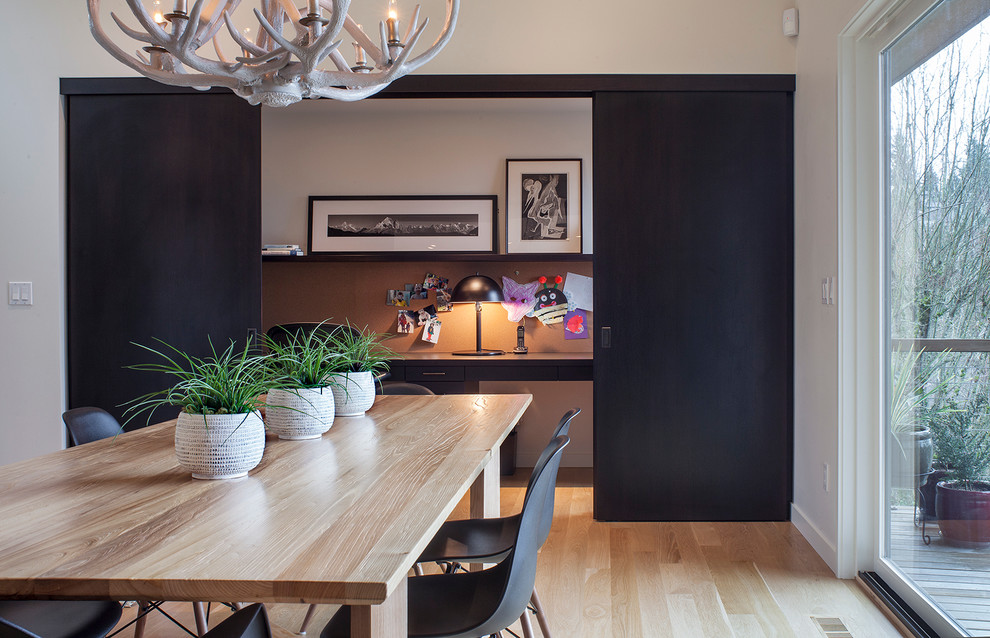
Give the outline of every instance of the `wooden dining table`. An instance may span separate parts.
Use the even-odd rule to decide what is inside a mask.
[[[364,417],[339,417],[321,438],[301,442],[268,438],[262,462],[244,478],[229,480],[196,480],[174,460],[174,420],[0,468],[0,598],[14,598],[339,603],[354,604],[352,637],[406,636],[406,578],[420,553],[466,492],[470,493],[472,516],[498,516],[499,446],[531,402],[531,395],[380,396]]]

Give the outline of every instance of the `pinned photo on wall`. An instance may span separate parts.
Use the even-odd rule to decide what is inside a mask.
[[[573,307],[589,311],[593,311],[593,278],[573,273],[567,272],[563,289]]]
[[[425,277],[423,287],[427,290],[447,290],[448,281],[449,280],[433,273],[427,273]]]
[[[408,283],[410,284],[405,284],[405,289],[410,295],[410,299],[427,299],[428,295],[427,289],[425,288],[423,284],[418,283],[414,284]]]
[[[423,332],[422,340],[432,343],[437,344],[441,327],[441,321],[433,317],[425,326]]]
[[[387,296],[387,305],[399,307],[408,307],[411,295],[411,293],[404,290],[389,290]]]
[[[450,292],[446,290],[441,290],[439,289],[436,291],[437,299],[436,307],[439,312],[449,312],[452,310],[452,306]]]
[[[399,310],[397,319],[398,333],[403,334],[411,334],[417,324],[417,314],[415,311],[403,310]]]
[[[564,335],[565,339],[584,339],[589,337],[589,333],[587,325],[587,312],[579,309],[566,313],[564,317]]]
[[[437,313],[437,308],[433,305],[429,305],[417,311],[417,325],[421,326],[426,325],[430,320],[436,319]]]

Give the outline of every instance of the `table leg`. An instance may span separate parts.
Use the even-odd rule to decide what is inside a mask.
[[[470,518],[479,518],[498,517],[500,513],[500,452],[499,447],[495,447],[491,458],[485,468],[472,485],[470,489]]]
[[[383,603],[376,605],[352,605],[351,610],[351,638],[392,638],[408,635],[407,599],[407,585],[404,581]]]

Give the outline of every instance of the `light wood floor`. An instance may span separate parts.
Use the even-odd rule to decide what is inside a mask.
[[[893,638],[901,635],[853,581],[838,580],[790,523],[602,523],[592,520],[592,490],[587,487],[558,487],[553,530],[540,555],[537,585],[555,637],[701,638],[826,637],[815,618],[840,619],[850,634],[829,632],[828,636],[852,636],[856,638]],[[305,607],[294,605],[274,605],[269,610],[274,623],[295,630]],[[166,638],[186,635],[159,616],[149,621],[146,636]],[[523,489],[502,489],[502,512],[514,512],[521,508]],[[192,625],[190,604],[170,603],[169,610]],[[321,614],[308,633],[315,638],[332,609],[321,607]],[[462,503],[455,515],[466,516],[466,503]]]

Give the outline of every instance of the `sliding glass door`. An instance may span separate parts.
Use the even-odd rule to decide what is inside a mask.
[[[884,471],[880,557],[896,589],[910,588],[930,609],[920,611],[963,635],[990,635],[990,20],[987,0],[942,0],[882,52],[885,144],[883,204],[884,224],[884,370],[886,391],[883,445]]]

